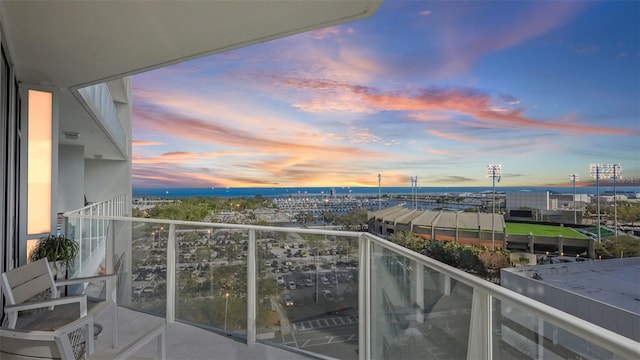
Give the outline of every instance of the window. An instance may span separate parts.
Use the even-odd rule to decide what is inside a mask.
[[[27,235],[49,233],[51,228],[52,191],[51,187],[52,179],[52,126],[53,96],[51,92],[28,90],[28,130],[27,207]]]

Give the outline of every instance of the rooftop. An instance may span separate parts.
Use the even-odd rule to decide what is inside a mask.
[[[504,270],[527,277],[535,279],[547,285],[570,292],[640,315],[640,286],[637,285],[640,278],[640,258],[633,258],[615,259],[599,261],[590,261],[542,265],[531,267],[513,268]]]

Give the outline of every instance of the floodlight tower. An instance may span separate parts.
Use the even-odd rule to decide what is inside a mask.
[[[571,174],[570,177],[570,181],[572,181],[573,185],[573,198],[574,218],[574,224],[577,224],[577,220],[576,203],[576,183],[579,179],[579,175],[577,174]]]
[[[378,188],[379,192],[378,201],[378,210],[382,209],[381,208],[381,175],[379,172],[378,177]]]
[[[417,175],[411,177],[412,197],[413,204],[414,209],[417,209]]]
[[[598,242],[601,242],[601,235],[600,214],[600,210],[599,187],[599,180],[601,176],[601,172],[604,164],[599,164],[591,163],[590,166],[590,175],[595,178],[596,182],[597,209],[597,220],[598,238]]]
[[[613,178],[614,198],[614,216],[615,236],[619,235],[618,234],[617,211],[617,205],[616,186],[616,182],[617,178],[621,175],[622,171],[622,164],[617,163],[619,164],[613,164],[613,173],[612,180]]]
[[[616,180],[619,178],[622,171],[622,165],[618,163],[619,164],[604,164],[601,172],[601,176],[604,177],[611,178],[613,182],[614,196],[614,225],[615,229],[614,232],[617,237],[617,203],[616,184]]]
[[[499,164],[488,164],[487,167],[487,176],[492,178],[493,195],[492,204],[492,227],[491,225],[492,233],[492,251],[495,251],[495,220],[494,222],[495,216],[495,197],[496,193],[495,189],[496,179],[498,183],[501,179],[502,171],[502,166]]]

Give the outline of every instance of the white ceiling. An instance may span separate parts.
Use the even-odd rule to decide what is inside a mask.
[[[61,89],[61,143],[65,143],[63,130],[81,132],[79,139],[70,143],[86,146],[85,156],[90,157],[98,153],[109,159],[105,149],[91,149],[94,143],[88,134],[100,132],[95,124],[87,124],[91,120],[74,97],[76,89],[88,85],[115,79],[183,61],[293,34],[369,17],[373,15],[383,0],[238,0],[168,1],[34,1],[0,0],[0,18],[11,61],[19,81],[34,84],[54,86]]]

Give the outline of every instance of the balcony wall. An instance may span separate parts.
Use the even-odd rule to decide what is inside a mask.
[[[113,143],[119,150],[123,156],[123,158],[127,158],[129,141],[119,116],[114,100],[106,83],[97,84],[82,88],[78,90],[86,102],[98,123],[106,132]]]
[[[131,297],[120,305],[165,318],[170,323],[178,321],[241,339],[249,344],[258,342],[321,358],[369,359],[456,358],[573,358],[597,359],[640,358],[640,344],[565,313],[366,233],[145,219],[89,216],[79,213],[69,214],[70,229],[85,221],[103,221],[106,230],[105,263],[108,273],[120,259],[119,269],[133,269],[122,275],[118,291]],[[131,244],[131,256],[122,257],[117,244]],[[82,242],[86,232],[74,231],[76,239]]]

